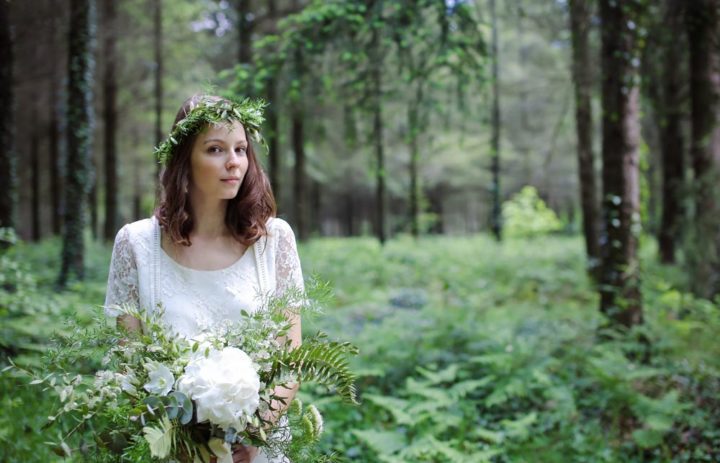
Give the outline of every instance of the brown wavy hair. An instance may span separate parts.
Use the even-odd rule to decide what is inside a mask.
[[[228,202],[225,218],[225,223],[235,239],[248,247],[267,233],[266,222],[276,215],[276,204],[270,183],[256,157],[250,137],[247,137],[248,146],[246,151],[248,160],[248,167],[237,195]],[[187,246],[192,245],[189,236],[194,226],[192,215],[192,206],[187,193],[191,180],[191,158],[192,150],[198,134],[197,133],[183,139],[174,147],[172,155],[160,175],[161,192],[159,205],[154,213],[163,229],[175,243]],[[180,108],[173,124],[173,130],[178,122],[186,117],[193,108],[205,100],[216,102],[224,99],[210,95],[195,95],[184,102]]]

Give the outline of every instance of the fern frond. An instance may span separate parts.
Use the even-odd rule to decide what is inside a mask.
[[[300,381],[309,381],[336,388],[338,394],[346,401],[357,404],[355,384],[354,386],[355,376],[348,367],[348,355],[355,355],[359,352],[356,347],[347,342],[328,341],[325,333],[319,333],[313,337],[305,340],[302,345],[292,350],[286,351],[282,357],[274,364],[274,371],[286,368],[296,372]]]

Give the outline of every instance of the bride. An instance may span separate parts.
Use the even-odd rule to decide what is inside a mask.
[[[129,303],[148,310],[163,309],[163,322],[176,334],[191,338],[231,320],[239,320],[242,309],[251,312],[260,308],[264,296],[281,296],[289,290],[303,290],[303,280],[293,232],[286,222],[275,217],[276,205],[268,180],[256,158],[250,138],[260,139],[259,130],[262,120],[262,104],[249,101],[237,103],[214,96],[196,95],[185,101],[178,112],[169,139],[156,149],[158,157],[163,165],[160,203],[152,217],[125,225],[117,234],[114,245],[104,309],[109,316],[118,316],[113,306]],[[283,457],[270,459],[258,447],[236,446],[232,452],[232,462],[283,462]],[[294,347],[301,343],[301,324],[298,316],[287,313],[293,325],[289,336]],[[140,329],[139,320],[120,315],[117,322],[130,329]],[[298,385],[275,392],[289,404],[297,391]],[[276,412],[269,419],[276,420],[281,413],[282,403],[275,403]]]

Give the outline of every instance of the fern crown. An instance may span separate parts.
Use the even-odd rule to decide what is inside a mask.
[[[205,98],[192,108],[185,118],[179,120],[166,140],[155,148],[155,155],[160,164],[167,165],[171,158],[175,147],[187,137],[197,133],[208,125],[214,125],[236,121],[242,124],[248,136],[261,145],[267,150],[267,146],[260,132],[261,125],[264,121],[263,111],[267,104],[261,99],[254,100],[247,98],[243,100],[221,99],[216,99]]]

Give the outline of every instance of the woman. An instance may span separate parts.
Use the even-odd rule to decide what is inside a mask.
[[[161,203],[151,218],[126,225],[117,233],[112,256],[105,306],[107,315],[118,316],[113,306],[129,302],[147,310],[163,309],[163,320],[176,334],[190,338],[230,320],[240,320],[241,309],[251,312],[260,308],[263,296],[272,295],[280,297],[289,289],[303,290],[303,280],[293,232],[286,222],[275,217],[276,206],[269,183],[257,160],[248,134],[258,137],[263,105],[246,101],[239,104],[213,96],[202,95],[189,98],[179,110],[169,139],[157,149],[158,158],[166,165],[161,176]],[[233,462],[268,462],[267,457],[255,447],[238,446],[233,452]],[[301,343],[301,327],[299,317],[288,314],[294,324],[289,336],[294,347]],[[140,329],[139,320],[122,315],[117,322],[130,329]],[[275,392],[290,402],[297,391],[296,387]]]

